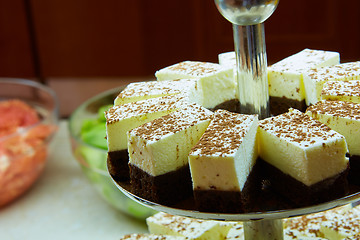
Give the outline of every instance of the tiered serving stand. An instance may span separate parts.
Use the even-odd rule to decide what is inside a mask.
[[[243,222],[244,226],[245,240],[279,240],[283,239],[283,228],[282,219],[314,213],[323,211],[348,204],[351,204],[360,201],[360,187],[356,187],[350,194],[334,200],[311,206],[289,209],[279,209],[268,211],[264,211],[245,213],[215,213],[201,212],[190,208],[195,207],[188,204],[194,202],[185,202],[176,207],[172,207],[163,205],[149,201],[131,193],[129,182],[118,182],[113,179],[116,186],[127,196],[133,200],[143,205],[151,208],[157,211],[164,212],[174,215],[206,220],[235,221],[239,221]],[[264,199],[264,203],[268,200]]]
[[[222,15],[233,24],[235,50],[237,61],[237,71],[238,93],[242,113],[257,114],[261,120],[269,116],[269,98],[267,76],[267,63],[264,28],[264,22],[275,10],[278,4],[278,0],[215,0],[215,4]],[[199,219],[233,221],[242,221],[244,225],[245,240],[262,240],[267,239],[272,240],[279,239],[283,239],[283,230],[282,219],[297,216],[314,213],[334,208],[340,206],[360,201],[360,190],[352,191],[349,195],[327,202],[316,205],[299,208],[291,208],[236,214],[211,213],[201,212],[187,208],[164,206],[139,197],[131,193],[127,184],[123,184],[114,180],[114,182],[121,191],[130,198],[138,202],[155,210],[165,212],[170,214],[195,218]]]

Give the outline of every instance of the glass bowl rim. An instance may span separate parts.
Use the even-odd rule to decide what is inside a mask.
[[[80,135],[75,133],[74,126],[73,122],[75,121],[75,117],[78,113],[84,109],[90,104],[97,101],[98,100],[111,95],[119,93],[127,86],[125,85],[121,85],[121,86],[109,89],[101,92],[89,98],[82,103],[70,114],[68,127],[69,133],[71,138],[79,144],[95,150],[105,154],[107,154],[107,150],[102,148],[97,147],[93,145],[89,144],[82,140],[80,136],[78,136]],[[77,160],[81,165],[100,174],[107,176],[109,175],[108,172],[102,169],[88,166],[83,164],[82,162]]]
[[[58,125],[59,115],[59,100],[54,90],[51,88],[41,83],[32,80],[20,78],[10,78],[0,77],[0,85],[4,83],[5,84],[9,84],[26,86],[41,90],[41,91],[45,92],[50,95],[54,102],[54,109],[50,112],[49,116],[53,116],[54,118],[54,125]],[[5,141],[3,140],[9,139],[22,134],[42,124],[43,124],[43,122],[52,117],[46,117],[39,122],[30,126],[25,127],[19,131],[3,137],[0,137],[0,142]]]

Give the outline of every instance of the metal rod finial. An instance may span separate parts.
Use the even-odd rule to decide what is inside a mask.
[[[216,6],[222,15],[233,24],[234,40],[237,68],[236,74],[237,82],[237,92],[240,105],[239,112],[249,114],[258,114],[260,119],[266,118],[270,115],[268,82],[267,77],[267,62],[264,27],[263,23],[275,10],[278,4],[279,0],[215,0]]]
[[[253,25],[257,24],[262,23],[272,15],[276,8],[278,4],[279,0],[215,0],[216,5],[220,13],[229,21],[233,24],[245,26],[246,25]]]

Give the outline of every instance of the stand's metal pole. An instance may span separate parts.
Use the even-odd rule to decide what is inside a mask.
[[[263,23],[275,10],[278,4],[278,0],[215,0],[216,5],[220,13],[229,21],[233,24],[235,50],[237,61],[237,72],[238,95],[240,103],[240,111],[243,113],[258,114],[260,119],[265,118],[269,116],[269,99],[267,75],[267,63],[264,27]],[[269,220],[265,220],[244,221],[245,240],[261,240],[265,239],[274,240],[283,240],[283,228],[281,219]]]
[[[280,219],[275,219],[273,220],[257,220],[244,222],[244,229],[245,239],[248,240],[282,240],[283,238],[283,229],[282,220]]]
[[[237,61],[237,74],[238,94],[240,105],[240,112],[245,113],[258,114],[260,119],[266,118],[270,115],[269,110],[269,98],[267,74],[267,62],[265,40],[264,27],[263,23],[258,23],[260,24],[242,26],[233,24],[234,41],[235,45],[235,50]]]
[[[278,0],[215,0],[216,5],[221,14],[233,24],[235,49],[237,60],[237,72],[238,96],[240,104],[240,112],[251,114],[258,114],[260,119],[265,118],[269,116],[269,99],[267,75],[267,63],[264,27],[263,23],[275,10],[278,4]]]

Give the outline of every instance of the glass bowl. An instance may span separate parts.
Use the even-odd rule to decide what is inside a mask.
[[[53,90],[37,82],[23,79],[7,78],[0,78],[0,181],[0,207],[7,205],[27,191],[36,181],[43,171],[49,153],[51,148],[50,144],[57,129],[59,104],[56,96]]]
[[[101,93],[89,99],[80,105],[71,115],[69,121],[69,129],[73,154],[80,165],[84,173],[95,188],[105,201],[115,208],[128,215],[143,220],[156,212],[152,209],[145,207],[131,199],[121,192],[118,189],[113,182],[107,170],[107,160],[106,129],[104,112],[109,106],[113,105],[115,98],[125,87],[119,87]]]

